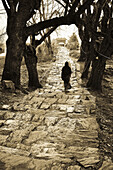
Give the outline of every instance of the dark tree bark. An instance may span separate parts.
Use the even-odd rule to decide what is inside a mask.
[[[105,67],[106,59],[102,58],[98,59],[96,61],[96,59],[93,61],[91,74],[89,80],[87,84],[87,87],[89,87],[94,90],[101,91],[102,89],[102,85],[101,87],[102,83],[102,80]]]
[[[88,6],[87,10],[87,14],[84,12],[82,15],[82,20],[84,21],[84,25],[78,25],[79,30],[79,34],[81,41],[81,43],[80,56],[78,60],[78,61],[83,62],[88,58],[87,54],[89,53],[89,37],[90,39],[89,32],[89,27],[88,29],[89,23],[88,24],[89,20],[89,17],[91,13],[90,8],[91,8],[89,4]],[[86,3],[86,0],[83,0],[84,3]]]
[[[39,8],[40,0],[36,3],[35,0],[31,2],[30,0],[16,1],[15,2],[11,1],[7,1],[7,4],[5,0],[2,0],[4,6],[7,13],[7,31],[8,39],[6,44],[7,46],[7,50],[4,68],[2,76],[2,81],[5,80],[10,80],[14,83],[16,88],[20,88],[20,70],[23,54],[25,47],[25,43],[28,36],[26,34],[25,30],[26,26],[26,22],[31,18],[34,13],[34,9],[35,9]],[[17,3],[19,3],[18,8],[17,7]],[[28,1],[29,1],[29,5],[28,6]]]
[[[79,59],[77,60],[80,62],[84,62],[86,60],[88,52],[89,52],[88,49],[88,43],[89,42],[85,41],[85,39],[83,39],[81,44],[80,55]]]
[[[108,36],[106,41],[106,37],[101,46],[100,52],[98,52],[98,56],[95,58],[96,59],[92,61],[92,69],[90,77],[87,83],[87,87],[89,87],[93,90],[97,90],[101,91],[102,89],[102,81],[105,68],[106,62],[107,59],[111,59],[110,58],[113,53],[113,39],[111,42],[111,39],[108,39]],[[107,41],[108,40],[110,41]]]
[[[37,68],[37,58],[35,48],[32,46],[26,46],[26,48],[24,54],[25,62],[27,67],[29,78],[28,87],[32,89],[42,88],[40,87],[42,87],[40,83],[39,82]]]
[[[82,79],[85,78],[87,79],[88,77],[88,73],[91,61],[90,57],[87,53],[87,57],[85,63],[83,72],[81,77]]]
[[[7,31],[8,39],[6,44],[7,46],[7,51],[5,63],[2,77],[2,81],[5,80],[12,80],[15,85],[15,87],[19,87],[20,85],[20,69],[22,58],[23,52],[25,45],[26,37],[25,39],[24,32],[24,24],[22,27],[21,23],[22,19],[17,16],[14,17],[14,16],[9,15],[7,21],[8,21],[7,26]]]
[[[87,56],[85,63],[83,72],[81,77],[84,78],[88,78],[88,74],[89,68],[91,64],[91,62],[93,62],[92,67],[92,69],[90,78],[88,82],[88,86],[90,86],[91,85],[91,81],[93,81],[92,83],[92,88],[96,89],[96,86],[100,83],[97,83],[102,81],[98,81],[101,77],[102,79],[101,75],[98,79],[96,83],[96,78],[95,73],[99,71],[95,71],[97,67],[98,70],[98,66],[99,64],[95,65],[96,62],[97,64],[96,56],[98,56],[97,52],[95,50],[96,47],[99,51],[99,47],[97,48],[97,42],[96,44],[97,36],[95,34],[97,31],[97,26],[99,26],[99,19],[101,14],[102,6],[103,2],[104,4],[104,0],[102,2],[98,1],[96,6],[94,6],[94,13],[92,18],[92,14],[90,13],[90,9],[89,7],[89,12],[86,18],[86,23],[85,27],[86,29],[85,34],[87,38],[88,42],[90,37],[91,39],[91,43],[90,41],[89,46]],[[94,74],[94,80],[92,79],[92,75]],[[88,36],[88,31],[89,33],[90,36]],[[88,47],[88,43],[87,41],[87,45]],[[102,67],[101,65],[100,68]],[[100,61],[98,62],[100,63]],[[95,87],[94,85],[95,83]],[[100,85],[101,87],[101,84]],[[97,89],[98,91],[98,88]]]
[[[81,78],[83,79],[86,78],[87,80],[88,76],[89,70],[92,60],[96,57],[96,55],[94,47],[94,41],[92,38],[92,42],[88,43],[88,49],[86,58],[83,71]]]
[[[5,80],[10,80],[14,83],[16,88],[19,88],[20,86],[20,69],[22,58],[22,53],[24,45],[24,42],[18,41],[17,41],[16,37],[14,40],[13,38],[13,41],[15,40],[16,42],[17,43],[12,42],[12,41],[8,39],[7,42],[7,50],[6,59],[5,63],[2,77],[2,81]],[[20,46],[23,45],[23,47]],[[17,48],[20,47],[19,49]],[[13,45],[13,49],[12,47]]]
[[[26,47],[24,51],[25,64],[26,64],[28,72],[29,78],[28,87],[31,89],[42,88],[42,86],[39,82],[37,67],[37,62],[36,49],[38,45],[39,45],[45,40],[45,42],[48,48],[49,52],[49,53],[53,55],[53,53],[51,45],[51,40],[49,35],[57,28],[55,27],[50,29],[49,29],[47,33],[42,36],[40,40],[35,40],[35,34],[31,35],[30,38],[30,44],[32,45],[26,46]],[[44,39],[48,38],[48,42],[47,40]]]
[[[87,83],[87,86],[94,90],[100,90],[101,92],[102,88],[102,80],[105,68],[106,62],[106,60],[110,58],[113,53],[113,38],[112,34],[113,30],[113,19],[112,17],[109,21],[108,29],[106,31],[107,33],[102,42],[100,46],[100,48],[101,49],[97,50],[97,55],[98,53],[97,60],[96,58],[94,59],[93,57],[92,64],[92,69],[90,77]],[[106,17],[105,15],[104,17]]]

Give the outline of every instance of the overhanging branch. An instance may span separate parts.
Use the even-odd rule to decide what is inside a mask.
[[[66,25],[75,24],[76,26],[77,22],[81,22],[80,18],[78,21],[78,18],[76,14],[74,15],[70,15],[72,16],[66,15],[68,16],[60,17],[58,19],[58,17],[51,19],[41,22],[40,22],[37,24],[35,24],[26,28],[25,30],[26,36],[29,36],[36,33],[37,32],[42,30],[46,28],[53,27],[57,27],[61,25]]]
[[[57,27],[55,27],[51,28],[40,40],[35,40],[35,48],[39,45],[52,33]]]

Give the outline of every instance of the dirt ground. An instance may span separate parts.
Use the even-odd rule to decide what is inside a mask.
[[[95,113],[97,117],[97,120],[100,126],[100,131],[99,135],[100,143],[100,147],[99,145],[102,154],[112,158],[112,162],[113,160],[113,103],[113,61],[108,60],[103,81],[103,89],[102,93],[97,93],[93,92],[93,96],[94,94],[96,97],[97,109]],[[19,90],[15,91],[15,93],[13,93],[7,92],[2,90],[1,83],[0,86],[0,108],[1,110],[3,105],[7,105],[15,102],[21,100],[21,99],[25,94]],[[42,78],[41,82],[43,86],[46,81],[46,78],[48,74],[49,70],[49,67],[50,63],[42,63],[41,67],[38,67],[39,73],[39,78],[43,77],[43,80]],[[22,86],[25,88],[27,88],[27,83],[28,79],[25,77],[28,77],[27,72],[25,65],[22,65],[22,67],[21,72],[23,73],[21,79]],[[0,79],[1,81],[3,67],[4,59],[0,59]]]

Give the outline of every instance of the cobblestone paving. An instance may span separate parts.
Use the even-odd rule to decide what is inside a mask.
[[[27,95],[20,101],[13,104],[12,109],[0,111],[0,170],[68,170],[94,169],[105,170],[109,170],[113,169],[113,165],[111,161],[106,158],[102,159],[101,153],[99,151],[99,144],[98,135],[99,127],[96,121],[94,113],[96,109],[95,98],[91,95],[87,89],[80,86],[79,72],[77,76],[75,74],[75,61],[69,58],[69,54],[65,47],[61,47],[58,54],[56,62],[50,65],[50,70],[45,87],[43,89],[39,89]],[[61,70],[65,62],[65,61],[69,61],[71,65],[73,73],[71,79],[72,89],[65,93],[63,87],[63,83],[61,79]]]

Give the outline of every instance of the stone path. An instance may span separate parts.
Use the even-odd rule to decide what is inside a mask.
[[[102,160],[102,157],[99,151],[99,144],[98,135],[99,127],[96,121],[96,117],[93,114],[96,108],[95,102],[95,98],[88,92],[86,88],[81,88],[79,82],[81,81],[80,78],[75,76],[75,61],[69,58],[69,54],[65,47],[61,47],[58,54],[56,62],[50,65],[50,72],[48,76],[47,83],[43,89],[39,89],[25,96],[21,101],[14,103],[10,110],[1,110],[0,113],[0,170],[65,170],[72,170],[91,169],[108,170],[113,169],[113,165],[111,160]],[[63,83],[61,79],[61,70],[65,62],[65,61],[69,61],[71,65],[73,71],[71,79],[72,88],[67,94],[63,90]]]

